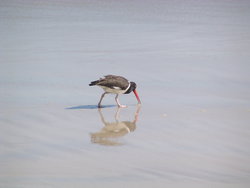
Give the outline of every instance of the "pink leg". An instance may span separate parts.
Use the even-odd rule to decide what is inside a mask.
[[[125,105],[121,105],[118,99],[119,94],[117,94],[115,98],[116,102],[118,106],[119,107],[123,108],[127,106]]]
[[[101,106],[101,103],[106,93],[105,91],[102,95],[98,104],[98,108],[102,107]]]

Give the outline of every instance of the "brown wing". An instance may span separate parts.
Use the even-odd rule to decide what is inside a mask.
[[[129,81],[125,78],[121,76],[110,75],[106,75],[105,77],[100,79],[96,85],[98,85],[108,87],[113,89],[117,87],[122,88],[120,89],[125,90],[129,85]]]

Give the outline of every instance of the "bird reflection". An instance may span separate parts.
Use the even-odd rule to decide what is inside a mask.
[[[102,112],[102,108],[99,108],[98,110],[101,120],[104,125],[104,126],[100,131],[93,133],[91,133],[91,141],[92,143],[96,143],[102,145],[112,146],[123,145],[121,142],[119,142],[118,138],[122,137],[127,134],[134,131],[136,128],[136,122],[138,121],[138,117],[140,109],[140,105],[137,105],[136,111],[134,115],[134,120],[132,121],[119,121],[119,116],[121,109],[122,108],[117,108],[115,115],[115,121],[113,122],[107,122],[104,117]]]

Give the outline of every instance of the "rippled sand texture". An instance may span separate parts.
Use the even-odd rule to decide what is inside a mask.
[[[142,1],[102,0],[80,1],[49,1],[14,0],[0,2],[0,166],[0,188],[81,187],[97,188],[102,187],[143,187],[148,188],[155,187],[231,187],[248,188],[250,184],[250,62],[250,1],[214,1],[170,1],[152,0]],[[132,94],[120,96],[120,102],[129,106],[121,110],[115,106],[114,95],[106,96],[103,101],[104,108],[98,110],[97,103],[103,91],[97,87],[88,87],[89,82],[107,74],[121,75],[137,83],[139,95],[142,101],[142,106],[136,105],[136,99]]]

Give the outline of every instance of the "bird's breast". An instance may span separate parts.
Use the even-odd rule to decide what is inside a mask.
[[[119,87],[115,87],[111,88],[105,86],[101,86],[99,87],[103,88],[104,91],[108,93],[121,94],[125,93],[126,91],[127,90],[123,90]]]

